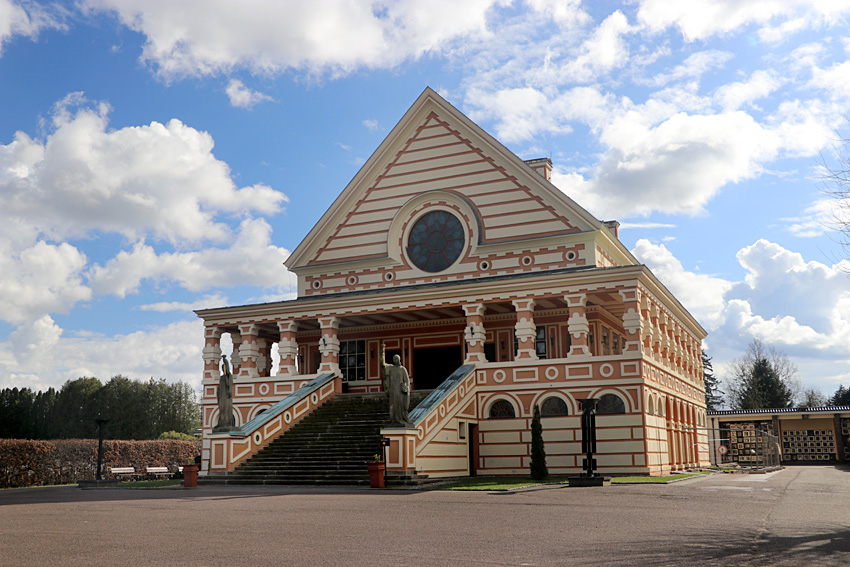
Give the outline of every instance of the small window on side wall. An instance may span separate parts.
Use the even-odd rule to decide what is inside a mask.
[[[514,408],[512,404],[506,400],[501,399],[494,402],[490,408],[489,413],[489,419],[510,418],[514,418],[516,417]]]
[[[602,396],[597,404],[596,413],[605,415],[610,414],[625,414],[625,404],[621,398],[613,394],[607,394]]]
[[[542,404],[540,410],[542,417],[567,416],[568,414],[568,409],[566,404],[562,399],[555,397],[548,397]]]

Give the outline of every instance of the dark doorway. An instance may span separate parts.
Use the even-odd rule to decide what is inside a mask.
[[[428,390],[436,388],[456,370],[462,365],[462,346],[446,346],[442,347],[420,348],[415,350],[413,360],[413,371],[415,390]]]

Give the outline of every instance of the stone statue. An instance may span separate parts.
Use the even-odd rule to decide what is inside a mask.
[[[218,392],[218,403],[219,411],[218,422],[213,431],[229,431],[235,429],[235,420],[233,414],[232,393],[233,379],[226,356],[222,354],[222,371],[220,375],[220,380]]]
[[[408,427],[414,427],[408,417],[410,394],[410,380],[407,370],[400,363],[400,355],[394,355],[392,366],[386,363],[385,354],[385,345],[381,344],[381,364],[384,389],[389,393],[389,415],[392,423]]]

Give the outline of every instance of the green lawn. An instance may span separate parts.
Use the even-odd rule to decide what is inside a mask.
[[[518,477],[477,477],[460,479],[432,487],[439,490],[478,490],[503,491],[538,485],[556,485],[568,483],[568,478],[563,476],[551,476],[544,481],[535,481],[527,477]],[[672,481],[711,473],[711,471],[696,473],[686,473],[662,476],[634,476],[612,477],[612,484],[665,484]]]
[[[115,486],[122,488],[156,488],[182,485],[183,481],[182,479],[159,479],[155,480],[149,480],[131,481],[121,482]]]

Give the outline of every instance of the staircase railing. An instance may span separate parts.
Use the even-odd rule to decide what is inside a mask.
[[[474,364],[467,364],[460,367],[453,373],[410,412],[409,418],[414,427],[390,427],[381,429],[381,433],[388,441],[387,470],[402,473],[418,472],[438,476],[442,474],[456,476],[461,473],[454,471],[443,471],[436,461],[455,458],[459,467],[460,459],[466,464],[466,452],[462,458],[458,456],[459,447],[467,447],[467,439],[458,439],[457,428],[453,423],[460,417],[467,417],[474,422],[478,418],[474,406],[476,385]],[[439,434],[454,431],[440,440],[440,449],[428,450],[428,443]],[[442,450],[447,454],[439,454]]]
[[[215,473],[230,471],[255,454],[333,396],[342,392],[342,382],[340,377],[329,372],[318,376],[272,406],[267,410],[241,426],[238,430],[211,434],[204,440],[209,442],[209,457],[204,459],[204,470]]]

